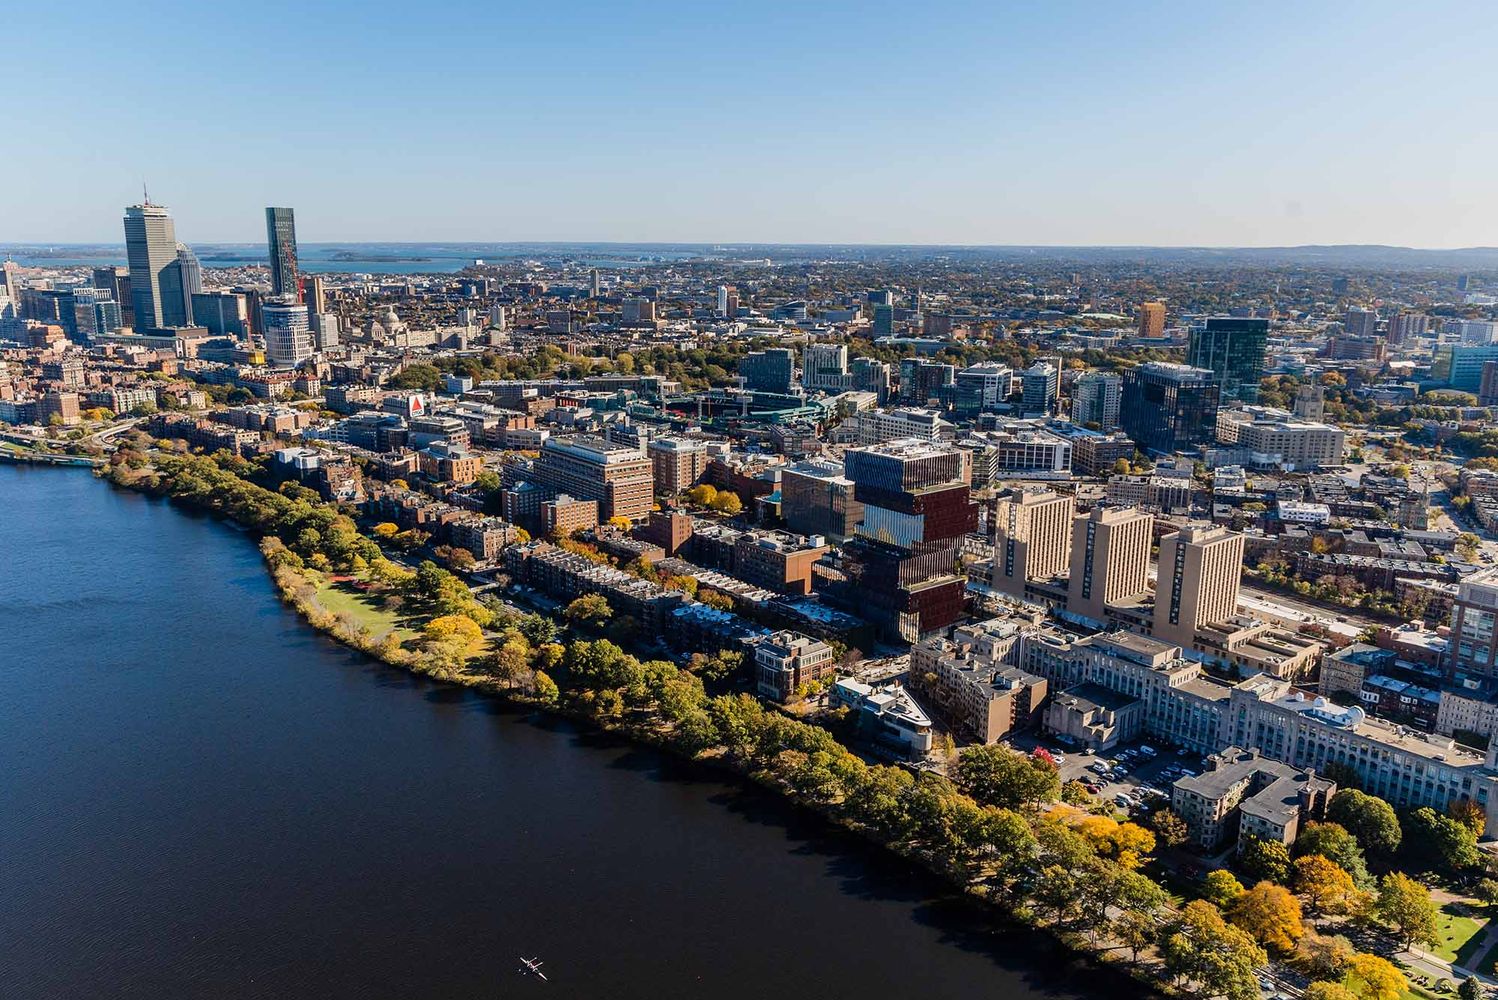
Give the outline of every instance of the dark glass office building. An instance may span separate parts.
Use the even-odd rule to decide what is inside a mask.
[[[1191,366],[1153,361],[1124,371],[1119,423],[1139,448],[1147,452],[1162,454],[1185,450],[1214,442],[1219,390],[1215,372]]]
[[[293,295],[299,304],[302,300],[302,291],[300,287],[294,215],[293,209],[286,207],[266,207],[266,219],[268,251],[272,283],[272,294],[277,295]]]
[[[1186,360],[1188,365],[1209,370],[1216,374],[1222,400],[1235,400],[1247,403],[1257,403],[1265,366],[1266,343],[1269,321],[1261,318],[1212,317],[1208,319],[1205,329],[1192,329]]]

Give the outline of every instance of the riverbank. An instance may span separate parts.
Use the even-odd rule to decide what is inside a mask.
[[[1163,893],[1127,861],[1081,835],[1066,815],[980,806],[942,777],[862,762],[822,729],[785,718],[744,695],[707,697],[698,678],[664,661],[639,661],[603,640],[541,641],[531,647],[512,624],[489,638],[489,647],[458,650],[433,638],[432,622],[477,613],[470,595],[450,593],[450,576],[433,567],[424,583],[369,556],[369,539],[338,542],[339,559],[365,567],[370,587],[413,588],[432,608],[426,645],[418,651],[329,610],[315,599],[332,549],[322,543],[348,530],[342,516],[255,486],[200,457],[163,458],[150,473],[109,477],[118,485],[145,490],[224,516],[262,535],[262,553],[281,597],[313,627],[385,664],[531,708],[553,712],[760,786],[930,872],[957,892],[990,905],[996,918],[1045,933],[1083,957],[1160,991],[1175,988],[1161,976],[1182,975],[1151,956],[1153,941],[1175,922]],[[267,528],[297,539],[306,559]],[[306,525],[315,518],[323,533],[310,541]],[[519,660],[504,666],[507,650]],[[563,678],[559,688],[547,670]]]

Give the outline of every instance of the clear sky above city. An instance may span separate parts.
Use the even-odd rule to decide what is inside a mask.
[[[1217,245],[1372,243],[1442,247],[1498,244],[1498,20],[1490,3],[1277,3],[727,2],[414,3],[389,0],[231,4],[22,0],[6,13],[9,154],[0,163],[0,241],[120,242],[120,211],[148,181],[153,200],[172,207],[180,239],[196,243],[263,240],[263,205],[294,205],[302,240],[528,240]]]

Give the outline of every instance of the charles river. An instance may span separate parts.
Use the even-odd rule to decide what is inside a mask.
[[[1040,936],[998,929],[918,871],[770,797],[677,761],[383,667],[318,635],[277,602],[252,539],[225,524],[110,487],[83,471],[0,467],[0,998],[323,998],[664,997],[776,998],[1137,997],[1140,991],[1113,974],[1082,969]],[[540,956],[550,983],[517,974],[519,957]]]

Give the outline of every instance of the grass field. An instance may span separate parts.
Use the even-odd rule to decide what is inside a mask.
[[[1476,957],[1475,952],[1481,940],[1487,920],[1469,915],[1469,908],[1461,904],[1448,904],[1437,911],[1437,943],[1431,950],[1445,960],[1465,966]]]
[[[317,588],[316,599],[321,606],[336,615],[348,615],[360,625],[368,629],[372,636],[379,638],[393,631],[398,638],[404,641],[417,635],[410,622],[398,612],[394,612],[381,608],[377,602],[350,586],[325,581]]]
[[[1475,972],[1490,976],[1494,974],[1494,966],[1498,961],[1498,944],[1494,944],[1483,956],[1475,959],[1474,964],[1462,963],[1463,967]]]

